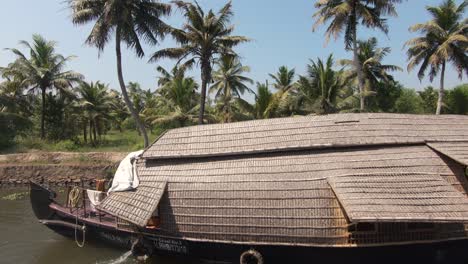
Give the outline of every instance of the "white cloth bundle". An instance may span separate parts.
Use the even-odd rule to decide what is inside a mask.
[[[139,182],[136,171],[135,160],[143,153],[143,149],[139,151],[133,152],[127,155],[121,162],[118,167],[113,179],[111,188],[108,190],[108,194],[112,192],[119,192],[132,190],[138,187]]]

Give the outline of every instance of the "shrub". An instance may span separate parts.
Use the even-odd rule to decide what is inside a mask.
[[[424,103],[420,96],[412,89],[408,89],[404,88],[401,92],[400,97],[396,100],[395,105],[395,109],[397,113],[421,114],[424,112]]]
[[[59,150],[74,151],[78,150],[80,146],[73,141],[69,140],[63,140],[65,141],[61,141],[55,144],[54,149]]]

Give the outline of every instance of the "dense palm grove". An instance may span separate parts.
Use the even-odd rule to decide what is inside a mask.
[[[453,0],[445,0],[438,6],[426,8],[432,20],[410,27],[416,36],[405,44],[408,56],[408,73],[416,69],[419,79],[427,77],[432,81],[439,77],[440,85],[436,88],[428,87],[421,91],[405,88],[391,74],[405,69],[385,63],[385,57],[392,51],[387,47],[381,47],[376,38],[364,40],[357,36],[358,26],[388,32],[386,16],[397,16],[395,7],[401,0],[372,1],[368,0],[317,0],[314,27],[326,26],[326,39],[337,39],[343,34],[344,48],[353,52],[351,58],[336,58],[332,55],[321,58],[311,59],[306,72],[300,73],[285,66],[279,66],[277,72],[269,74],[270,80],[256,82],[248,77],[249,67],[243,64],[235,49],[238,45],[249,42],[249,38],[235,35],[231,21],[233,14],[230,2],[218,11],[204,10],[196,3],[177,1],[167,4],[151,0],[70,0],[68,4],[73,13],[72,20],[75,25],[90,24],[94,25],[85,43],[102,51],[114,39],[116,46],[118,89],[101,82],[90,82],[82,75],[67,68],[67,63],[74,58],[56,53],[56,43],[34,34],[31,41],[20,41],[21,47],[9,49],[17,58],[0,69],[2,80],[0,88],[0,149],[7,147],[24,138],[38,138],[46,142],[66,141],[69,149],[81,146],[97,147],[102,144],[110,131],[136,131],[145,139],[141,147],[149,145],[148,131],[155,137],[164,129],[208,123],[220,123],[299,115],[357,112],[378,112],[427,114],[468,114],[468,84],[448,89],[444,86],[446,67],[451,64],[458,72],[460,79],[468,74],[468,22],[464,17],[467,0],[457,6]],[[145,57],[142,41],[154,47],[156,51],[150,54],[149,62],[157,64],[162,57],[174,59],[173,69],[155,68],[159,77],[151,89],[144,89],[136,82],[125,82],[122,71],[121,42],[139,57]],[[175,28],[163,22],[175,6],[182,11],[186,20],[181,28]],[[159,41],[165,36],[174,38],[178,46],[157,50]],[[187,73],[195,67],[199,67],[201,83]]]

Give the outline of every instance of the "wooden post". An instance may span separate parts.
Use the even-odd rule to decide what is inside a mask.
[[[87,196],[86,191],[84,187],[84,182],[81,178],[82,197],[83,209],[84,218],[85,217],[86,219],[86,205],[85,196],[86,194]]]

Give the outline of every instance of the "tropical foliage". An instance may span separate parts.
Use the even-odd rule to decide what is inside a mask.
[[[249,41],[244,36],[233,36],[234,26],[229,25],[231,19],[233,15],[232,4],[230,1],[216,13],[210,9],[207,13],[195,1],[195,4],[181,1],[175,1],[176,6],[183,10],[186,21],[181,29],[171,29],[171,33],[174,38],[180,45],[179,47],[162,49],[154,53],[151,58],[151,61],[157,61],[163,58],[170,58],[184,61],[184,67],[190,67],[195,63],[200,64],[201,76],[201,91],[198,123],[203,124],[204,119],[206,96],[208,83],[212,80],[212,64],[216,61],[218,57],[224,54],[234,55],[235,53],[232,48],[241,43]]]
[[[123,0],[119,1],[109,0],[69,0],[70,6],[73,12],[72,19],[74,24],[80,25],[92,22],[95,23],[91,32],[86,41],[87,44],[94,46],[101,52],[110,40],[113,33],[115,38],[118,79],[123,98],[139,129],[143,136],[145,147],[149,145],[149,141],[145,127],[128,95],[122,72],[121,45],[122,42],[126,44],[128,48],[132,49],[139,58],[145,55],[140,38],[152,45],[157,45],[159,40],[168,32],[169,26],[164,23],[160,18],[170,14],[171,9],[170,5],[151,0]]]
[[[423,79],[428,71],[431,83],[440,72],[440,83],[436,114],[441,114],[444,98],[445,89],[444,85],[446,68],[448,63],[452,63],[458,72],[460,80],[464,75],[468,75],[468,57],[466,53],[468,45],[468,20],[464,18],[465,11],[468,1],[463,1],[458,7],[453,0],[446,0],[440,5],[435,7],[430,5],[427,10],[432,17],[431,21],[421,24],[416,24],[410,28],[410,32],[416,32],[422,35],[422,36],[409,40],[405,45],[409,47],[407,52],[409,60],[408,72],[420,65],[418,73],[419,79]]]
[[[365,111],[365,81],[362,66],[359,60],[358,43],[357,29],[359,24],[369,28],[378,29],[387,34],[388,30],[387,20],[382,16],[388,15],[393,16],[397,15],[395,4],[403,1],[401,0],[383,0],[379,1],[369,0],[321,0],[316,2],[315,7],[319,10],[313,15],[316,20],[314,26],[314,30],[320,26],[329,23],[326,32],[326,37],[327,43],[333,36],[336,40],[344,30],[344,35],[345,49],[353,51],[353,60],[358,79],[359,94],[360,100],[360,110]]]
[[[82,79],[81,75],[72,71],[64,71],[66,63],[70,61],[72,57],[65,57],[57,53],[55,49],[56,43],[52,41],[48,41],[40,35],[35,34],[33,37],[33,42],[21,41],[20,44],[28,49],[29,54],[29,58],[18,49],[10,49],[10,51],[16,55],[16,60],[4,68],[0,68],[3,75],[9,80],[6,85],[15,85],[13,82],[18,82],[16,85],[20,85],[32,92],[40,91],[42,103],[41,106],[41,137],[43,140],[46,136],[45,131],[46,105],[46,94],[48,90],[54,89],[59,92],[64,93],[68,93],[72,84]]]
[[[387,17],[396,15],[395,6],[400,0],[316,0],[315,27],[325,24],[327,41],[332,37],[337,38],[344,32],[345,48],[353,52],[350,59],[337,58],[334,54],[310,60],[307,65],[281,66],[266,75],[269,79],[256,83],[250,76],[250,69],[234,49],[240,44],[249,41],[246,37],[234,35],[232,2],[228,2],[219,11],[205,10],[196,3],[176,1],[171,3],[182,11],[184,21],[181,28],[174,28],[161,20],[170,14],[171,5],[152,0],[69,0],[73,23],[78,25],[94,23],[86,42],[101,51],[115,38],[119,91],[100,81],[85,80],[84,76],[66,68],[72,57],[66,57],[56,52],[56,43],[45,39],[39,35],[33,35],[32,42],[20,41],[21,49],[8,49],[15,56],[13,61],[0,69],[0,150],[20,142],[30,148],[50,147],[62,150],[92,149],[131,145],[131,149],[141,149],[149,143],[148,135],[154,138],[167,129],[206,123],[222,123],[300,115],[318,115],[361,111],[421,114],[436,113],[468,115],[468,85],[462,84],[452,89],[444,89],[445,73],[449,67],[454,67],[461,78],[468,74],[466,51],[468,47],[467,21],[464,17],[467,0],[458,5],[452,0],[444,0],[440,6],[426,8],[433,18],[426,23],[414,25],[410,30],[421,35],[406,43],[409,61],[408,70],[419,67],[418,76],[422,80],[428,73],[430,82],[440,74],[440,88],[427,87],[420,91],[403,86],[393,74],[402,69],[385,61],[391,48],[381,47],[375,37],[360,41],[357,37],[358,25],[388,32]],[[152,87],[143,87],[136,81],[124,82],[121,44],[125,45],[139,57],[144,57],[143,42],[154,48],[165,35],[173,37],[177,46],[158,50],[150,55],[150,62],[156,62],[164,58],[177,59],[173,68],[156,67],[157,76]],[[200,78],[189,76],[199,70]],[[138,135],[143,136],[143,143],[138,140]]]

